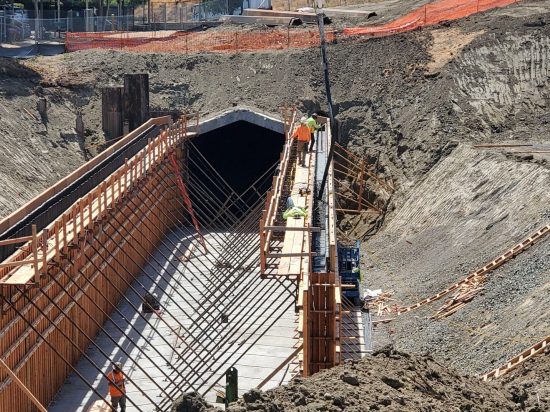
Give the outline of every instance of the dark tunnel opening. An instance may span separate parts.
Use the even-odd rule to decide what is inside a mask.
[[[197,136],[188,144],[187,168],[190,197],[201,225],[208,227],[227,227],[244,217],[250,207],[258,207],[272,183],[272,177],[276,172],[284,141],[284,135],[245,121],[239,121]]]

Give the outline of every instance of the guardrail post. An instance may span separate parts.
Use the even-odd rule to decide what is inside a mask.
[[[40,279],[40,275],[38,269],[38,246],[37,227],[34,223],[31,228],[32,232],[32,239],[33,257],[33,261],[35,277],[35,284],[39,284]]]

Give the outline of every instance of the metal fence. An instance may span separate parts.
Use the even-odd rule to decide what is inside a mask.
[[[7,16],[0,15],[0,42],[12,43],[30,41],[45,41],[59,39],[65,39],[65,32],[93,32],[116,31],[129,31],[134,30],[135,26],[134,16],[116,16],[114,15],[101,17],[93,16],[86,17],[82,16],[75,17],[71,15],[63,18],[49,19],[36,19],[24,18],[20,19]]]
[[[136,20],[143,22],[160,24],[165,23],[171,23],[194,22],[218,20],[221,15],[234,14],[241,14],[243,9],[252,8],[261,8],[270,9],[273,0],[245,0],[241,2],[235,2],[235,0],[208,0],[199,2],[197,4],[181,3],[164,3],[154,2],[149,5],[139,6],[134,9]]]

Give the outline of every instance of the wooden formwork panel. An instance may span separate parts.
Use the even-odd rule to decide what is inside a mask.
[[[100,328],[106,317],[103,312],[110,313],[146,261],[145,257],[155,249],[171,224],[163,210],[174,210],[177,206],[177,191],[168,176],[171,172],[168,164],[161,164],[147,180],[128,194],[142,208],[136,208],[127,196],[109,218],[96,225],[94,231],[95,240],[90,245],[80,240],[68,252],[69,261],[64,260],[63,267],[64,272],[54,266],[49,267],[48,276],[41,279],[39,287],[27,289],[24,297],[18,296],[12,286],[11,298],[18,299],[14,304],[23,315],[71,364],[75,364]],[[48,404],[71,370],[47,344],[12,310],[7,310],[0,319],[0,355],[21,380],[43,404]],[[32,412],[35,408],[27,397],[8,377],[4,370],[0,370],[0,411]],[[76,320],[82,332],[77,329],[69,319]],[[143,224],[146,214],[149,224]],[[67,289],[68,295],[57,283]],[[30,303],[30,298],[40,310]],[[51,300],[55,301],[59,308],[52,304]],[[78,301],[82,308],[75,304],[74,300]]]
[[[304,288],[303,307],[303,340],[304,348],[303,367],[304,375],[310,375],[319,371],[333,366],[339,363],[339,318],[341,309],[340,304],[340,290],[337,275],[331,271],[330,273],[311,273],[308,278],[309,286]]]

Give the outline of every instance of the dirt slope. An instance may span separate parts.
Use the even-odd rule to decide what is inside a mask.
[[[526,362],[522,366],[506,375],[502,379],[503,383],[513,395],[526,409],[534,412],[550,410],[550,351],[547,350],[544,354]]]
[[[451,150],[456,141],[496,141],[529,137],[533,139],[543,139],[548,118],[546,76],[550,25],[532,25],[549,17],[540,12],[549,6],[546,1],[524,3],[452,23],[446,26],[391,37],[367,40],[343,39],[329,47],[332,89],[337,113],[342,125],[342,140],[353,150],[363,156],[380,156],[384,172],[396,176],[402,189],[406,189]],[[151,77],[151,100],[154,111],[190,109],[205,114],[219,111],[234,105],[245,105],[276,113],[283,104],[296,104],[302,111],[313,111],[326,106],[318,49],[263,53],[183,55],[160,55],[94,51],[81,52],[52,57],[29,59],[25,64],[41,76],[13,85],[23,93],[10,92],[16,96],[0,95],[0,103],[9,111],[10,104],[18,114],[10,113],[11,124],[5,128],[7,152],[14,154],[22,144],[37,149],[25,151],[29,164],[21,156],[15,159],[24,166],[4,202],[1,216],[83,161],[83,148],[102,141],[100,130],[100,87],[122,83],[122,74],[132,72],[148,72]],[[22,108],[34,111],[38,84],[52,106],[51,120],[45,126],[28,116]],[[76,142],[73,133],[76,109],[82,109],[87,133],[85,142]],[[441,38],[462,39],[449,49]],[[17,174],[15,166],[9,163],[0,173]],[[36,170],[35,164],[48,163],[43,169]],[[26,189],[19,195],[14,187],[22,187]],[[59,151],[52,144],[68,147]],[[10,177],[0,177],[7,185]],[[515,19],[506,14],[520,15]]]
[[[37,73],[24,67],[15,60],[7,59],[0,59],[0,139],[1,143],[0,162],[0,217],[6,215],[73,170],[85,160],[83,144],[74,132],[75,118],[69,93],[61,89],[43,89],[39,86],[40,78]],[[48,104],[47,116],[43,118],[36,109],[39,97],[46,97]]]
[[[233,412],[258,411],[280,412],[297,411],[347,411],[351,412],[374,411],[398,411],[403,412],[434,411],[495,411],[499,412],[521,410],[521,406],[514,402],[507,389],[488,383],[481,383],[474,378],[465,377],[449,370],[428,357],[419,357],[393,351],[386,349],[358,362],[348,363],[329,370],[322,371],[308,378],[297,378],[288,385],[264,392],[254,390],[245,394],[242,399],[225,410]],[[194,401],[195,408],[174,407],[173,412],[214,410]]]
[[[550,181],[550,170],[535,163],[519,163],[500,154],[461,145],[426,175],[423,181],[410,192],[410,196],[382,231],[364,244],[368,287],[394,290],[397,302],[406,306],[438,292],[495,258],[547,223],[550,216],[548,188]],[[440,321],[429,319],[442,304],[442,300],[401,316],[389,326],[393,332],[391,338],[399,348],[409,351],[431,353],[434,357],[463,372],[472,374],[484,372],[495,367],[548,334],[550,314],[550,238],[546,238],[526,252],[489,275],[484,291],[463,309],[450,317]],[[387,343],[387,331],[381,328],[378,334],[378,343]]]

